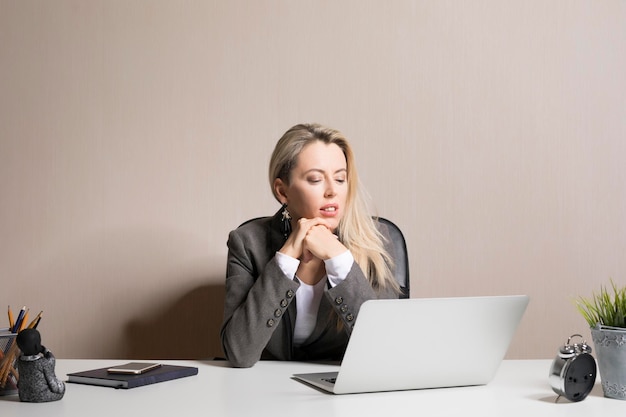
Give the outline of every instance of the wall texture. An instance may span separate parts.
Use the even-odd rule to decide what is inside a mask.
[[[532,300],[509,353],[510,358],[550,358],[569,334],[588,331],[571,300],[626,277],[626,76],[626,5],[622,0],[405,1],[383,2],[374,0],[326,1],[22,1],[0,0],[0,304],[45,311],[40,327],[46,345],[62,358],[202,358],[221,355],[218,333],[222,313],[227,233],[242,221],[278,210],[266,180],[267,162],[274,143],[287,128],[301,121],[317,121],[340,129],[354,142],[360,173],[380,215],[393,219],[405,232],[410,253],[413,297],[526,293]]]

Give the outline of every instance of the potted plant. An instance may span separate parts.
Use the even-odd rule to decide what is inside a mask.
[[[618,287],[611,279],[611,288],[601,287],[600,292],[593,294],[591,298],[580,297],[577,301],[577,308],[590,326],[592,338],[595,347],[602,387],[605,397],[626,400],[626,287]]]

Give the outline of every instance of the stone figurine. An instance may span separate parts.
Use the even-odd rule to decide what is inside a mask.
[[[60,400],[64,396],[65,390],[65,383],[57,378],[55,374],[55,358],[52,353],[48,349],[41,345],[41,337],[39,332],[35,329],[28,328],[21,331],[17,336],[16,341],[18,346],[22,352],[17,362],[19,375],[18,390],[20,401],[40,403]]]

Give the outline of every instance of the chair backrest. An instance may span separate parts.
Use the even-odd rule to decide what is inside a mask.
[[[395,267],[395,277],[400,286],[401,292],[398,298],[410,298],[410,285],[409,266],[408,253],[405,239],[403,234],[399,227],[391,221],[382,217],[374,217],[374,219],[386,226],[388,230],[390,239],[394,246],[394,251],[396,255],[394,259]],[[264,218],[262,217],[258,217],[246,221],[239,226],[241,226],[257,219]]]
[[[410,298],[410,283],[409,268],[408,253],[405,239],[403,234],[399,227],[389,220],[381,217],[377,217],[376,220],[386,226],[388,230],[390,239],[394,246],[395,258],[394,257],[395,267],[395,277],[402,291],[399,298]]]

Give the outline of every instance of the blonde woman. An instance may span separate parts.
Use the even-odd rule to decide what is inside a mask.
[[[224,320],[221,331],[222,347],[227,358],[234,367],[250,367],[260,359],[285,360],[341,360],[362,303],[374,298],[398,298],[400,291],[392,272],[394,255],[393,246],[386,237],[384,226],[372,218],[360,188],[352,150],[347,140],[339,131],[316,124],[300,124],[289,129],[277,143],[270,161],[269,177],[273,195],[283,206],[274,216],[256,219],[244,224],[229,234]]]

